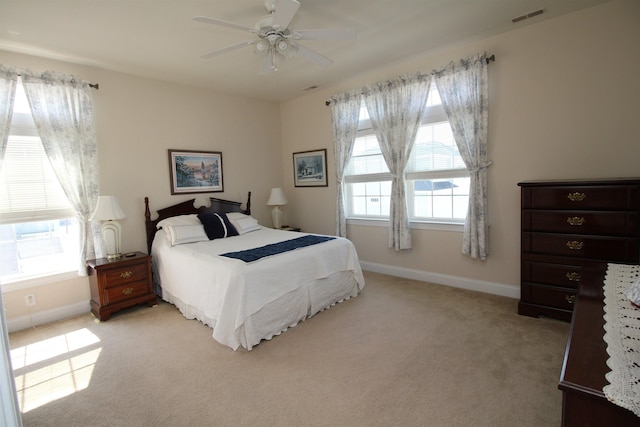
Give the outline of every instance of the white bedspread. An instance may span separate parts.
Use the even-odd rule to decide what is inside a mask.
[[[250,317],[269,304],[301,288],[311,286],[318,280],[327,278],[338,272],[351,272],[356,283],[358,293],[364,286],[364,280],[355,248],[349,240],[341,238],[272,256],[250,263],[217,255],[224,253],[243,250],[300,237],[305,234],[265,228],[242,235],[202,242],[180,245],[172,247],[161,229],[157,234],[152,249],[154,268],[164,293],[168,293],[187,307],[195,307],[208,321],[213,329],[214,339],[235,349],[242,345],[251,350],[252,342],[246,344],[240,335],[244,324]],[[282,331],[270,331],[272,335]],[[257,341],[267,337],[257,337]]]

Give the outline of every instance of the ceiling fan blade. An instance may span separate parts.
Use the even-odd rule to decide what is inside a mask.
[[[229,22],[213,18],[210,18],[202,16],[192,18],[195,21],[222,26],[235,29],[246,31],[252,33],[257,33],[257,30],[255,28]]]
[[[300,6],[299,1],[295,0],[278,0],[273,18],[273,26],[282,30],[284,30],[288,28],[297,11]]]
[[[312,50],[301,45],[296,44],[297,52],[296,56],[298,56],[308,60],[320,66],[327,67],[334,61]]]
[[[201,58],[205,59],[209,59],[222,54],[253,44],[254,42],[253,40],[249,40],[241,43],[217,50],[211,52],[201,56]]]
[[[297,40],[354,40],[356,37],[355,29],[347,28],[345,29],[326,29],[304,30],[297,30],[293,32],[292,37]]]

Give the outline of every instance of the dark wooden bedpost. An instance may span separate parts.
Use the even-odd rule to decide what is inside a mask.
[[[247,215],[251,215],[251,191],[249,191],[248,194],[248,196],[246,204],[246,213]]]
[[[145,204],[145,219],[147,222],[150,221],[150,215],[149,202],[149,198],[147,197],[144,198]]]
[[[151,220],[151,215],[149,205],[149,197],[144,197],[145,205],[145,225],[147,241],[147,246],[148,254],[151,255],[151,248],[153,240],[153,236],[155,235],[155,227]]]

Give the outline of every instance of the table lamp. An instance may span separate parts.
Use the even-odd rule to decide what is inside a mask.
[[[282,226],[282,217],[283,213],[282,206],[287,205],[287,200],[282,189],[283,188],[272,188],[271,191],[270,196],[268,200],[267,205],[274,206],[272,212],[272,217],[273,225],[275,229],[280,229]]]
[[[121,227],[117,220],[127,218],[120,206],[118,200],[115,196],[99,196],[96,208],[89,219],[91,221],[103,221],[101,227],[101,231],[107,254],[107,260],[114,260],[121,257]]]

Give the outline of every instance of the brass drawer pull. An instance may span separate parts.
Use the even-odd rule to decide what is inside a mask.
[[[579,250],[583,248],[584,244],[584,242],[578,241],[568,241],[566,244],[567,247],[572,250]]]
[[[581,201],[582,201],[586,198],[586,194],[584,193],[575,192],[573,193],[569,193],[567,196],[568,199],[574,202]]]
[[[567,295],[566,294],[565,299],[569,304],[574,304],[575,302],[576,296],[574,295]]]
[[[129,287],[122,290],[122,294],[127,295],[131,295],[133,293],[134,289],[134,288]]]
[[[566,278],[571,281],[574,281],[579,282],[581,279],[581,274],[577,272],[569,272],[571,273],[566,273]]]
[[[132,272],[130,271],[124,271],[126,272],[122,272],[120,275],[121,278],[126,279],[130,278],[132,276]]]
[[[572,226],[579,226],[583,225],[586,221],[584,217],[568,217],[567,219],[567,223],[568,223]]]

